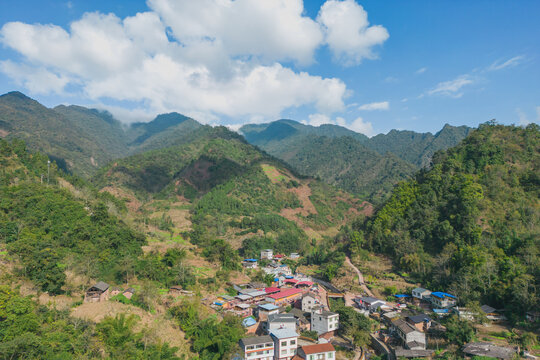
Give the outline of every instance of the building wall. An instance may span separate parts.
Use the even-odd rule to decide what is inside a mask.
[[[302,298],[301,307],[302,311],[307,312],[311,312],[312,308],[317,304],[317,300],[314,298],[310,296],[305,296],[307,297]]]
[[[322,315],[315,313],[311,313],[311,331],[315,331],[319,334],[322,334],[328,332],[337,330],[339,327],[339,315],[334,315],[330,317],[326,317]]]
[[[275,339],[274,343],[275,353],[274,358],[281,360],[288,360],[292,358],[296,354],[297,350],[298,342],[298,338],[289,338],[285,339]]]
[[[250,348],[249,346],[243,349],[244,355],[244,359],[247,360],[273,360],[274,358],[274,345],[273,343],[271,347],[255,348],[248,350]]]

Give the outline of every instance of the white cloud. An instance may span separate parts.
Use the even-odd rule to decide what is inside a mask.
[[[370,136],[374,135],[373,127],[371,123],[369,122],[365,122],[362,117],[358,117],[350,124],[347,127],[352,130],[365,135]]]
[[[453,97],[458,98],[464,94],[460,91],[463,87],[474,83],[474,80],[468,75],[462,75],[454,79],[449,81],[441,82],[432,89],[427,92],[428,95],[440,95]]]
[[[33,67],[22,64],[17,64],[9,60],[0,62],[0,71],[9,75],[19,86],[23,86],[33,93],[37,94],[62,93],[64,88],[69,81],[66,77],[56,74],[42,67]]]
[[[383,101],[385,102],[375,102],[362,105],[357,109],[362,110],[369,111],[378,110],[388,110],[389,108],[389,102],[387,101]]]
[[[325,31],[325,40],[336,58],[345,65],[353,65],[358,64],[364,59],[373,59],[377,57],[372,48],[375,46],[383,44],[389,37],[389,33],[383,26],[377,25],[370,26],[367,13],[363,8],[353,0],[346,0],[342,1],[334,0],[328,0],[323,4],[318,15],[317,20],[323,27]]]
[[[312,105],[319,112],[328,114],[345,109],[344,100],[349,93],[344,82],[336,78],[325,78],[294,70],[277,62],[291,60],[301,64],[312,62],[315,50],[326,42],[331,50],[343,60],[358,62],[363,58],[374,58],[371,47],[381,43],[389,36],[381,26],[369,26],[365,10],[351,0],[341,2],[329,1],[321,8],[319,19],[324,26],[304,15],[303,2],[299,0],[208,0],[194,1],[149,0],[150,11],[121,19],[113,14],[86,13],[66,29],[55,25],[27,24],[19,22],[6,23],[0,30],[0,42],[21,54],[25,60],[22,64],[3,62],[0,70],[34,93],[62,92],[69,85],[74,85],[80,96],[92,102],[102,103],[107,99],[136,102],[148,113],[176,111],[189,115],[195,114],[209,123],[218,121],[220,116],[266,119],[276,117],[287,108]],[[341,43],[337,36],[346,33],[349,26],[351,39]],[[127,121],[133,121],[134,115],[113,109]]]
[[[423,67],[419,69],[415,72],[417,74],[421,74],[425,72],[427,69],[427,67]]]
[[[525,126],[531,123],[527,116],[521,109],[517,108],[516,111],[518,115],[519,123],[519,125],[524,126]]]
[[[338,125],[363,134],[370,136],[374,135],[372,123],[368,122],[364,122],[361,117],[356,118],[355,120],[350,123],[341,117],[337,117],[333,119],[328,116],[324,114],[316,113],[308,116],[308,120],[303,120],[302,123],[306,125],[317,126],[317,127],[326,124]]]
[[[520,55],[511,58],[505,61],[503,61],[499,60],[490,65],[487,69],[487,71],[495,71],[503,69],[508,67],[512,67],[516,66],[520,64],[525,60],[525,56],[524,55]]]

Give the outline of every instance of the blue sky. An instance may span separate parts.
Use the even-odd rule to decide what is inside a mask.
[[[539,122],[540,116],[540,3],[536,1],[336,1],[304,1],[238,0],[223,7],[212,0],[190,1],[155,0],[143,1],[41,1],[0,1],[0,93],[19,90],[50,107],[64,102],[107,109],[124,121],[149,120],[158,112],[179,111],[206,123],[238,126],[244,123],[290,118],[315,125],[327,122],[343,125],[369,135],[388,131],[393,128],[436,132],[445,124],[474,126],[494,118],[505,124]]]

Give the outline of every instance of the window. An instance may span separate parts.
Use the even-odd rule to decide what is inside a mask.
[[[283,349],[282,351],[281,349],[281,355],[286,355],[287,351],[287,349]]]
[[[309,358],[309,360],[315,360],[315,359],[314,355],[310,355]]]
[[[291,340],[290,343],[290,345],[295,345],[296,344],[296,340]]]
[[[254,348],[254,346],[248,346],[247,345],[246,350],[253,350]]]
[[[327,355],[328,360],[329,359],[333,359],[334,352],[333,354],[333,352],[329,352]]]
[[[286,341],[282,341],[281,344],[282,348],[283,347],[287,345],[287,342]]]

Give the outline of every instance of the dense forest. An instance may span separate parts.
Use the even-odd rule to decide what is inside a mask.
[[[507,309],[514,318],[524,316],[526,310],[538,308],[540,297],[539,238],[540,134],[538,125],[532,124],[525,128],[485,123],[472,133],[458,146],[434,155],[432,168],[422,171],[412,180],[401,183],[394,191],[391,197],[372,219],[356,223],[355,228],[359,233],[351,249],[362,248],[390,255],[399,269],[408,273],[425,287],[435,290],[447,291],[458,295],[462,304],[474,301],[485,302],[497,307]]]

